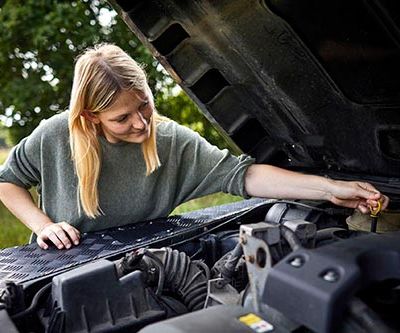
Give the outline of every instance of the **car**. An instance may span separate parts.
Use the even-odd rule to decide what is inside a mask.
[[[212,1],[142,0],[135,1],[113,0],[112,4],[128,25],[237,151],[252,155],[258,162],[337,179],[368,181],[391,198],[390,210],[380,215],[379,209],[366,216],[320,201],[265,199],[254,198],[235,203],[104,231],[84,234],[80,246],[62,252],[51,249],[45,252],[33,244],[0,250],[0,328],[5,332],[242,332],[400,332],[400,237],[399,228],[400,176],[400,4],[394,0],[347,1],[231,0]]]

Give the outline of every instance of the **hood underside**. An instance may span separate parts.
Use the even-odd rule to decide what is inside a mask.
[[[345,178],[365,179],[374,182],[380,189],[392,194],[400,194],[400,3],[396,0],[336,0],[326,1],[308,0],[300,1],[278,0],[209,0],[187,1],[157,0],[121,1],[113,3],[128,25],[145,44],[206,115],[238,149],[255,157],[258,162],[273,164],[282,167]]]

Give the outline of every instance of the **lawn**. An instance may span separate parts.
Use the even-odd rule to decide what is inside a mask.
[[[30,230],[27,228],[14,217],[2,203],[0,203],[0,248],[2,248],[25,244],[29,241]],[[198,199],[192,200],[177,207],[171,214],[178,214],[211,206],[219,205],[236,201],[242,200],[242,198],[222,193],[218,193],[203,197]],[[3,163],[7,156],[9,150],[0,149],[0,164]]]

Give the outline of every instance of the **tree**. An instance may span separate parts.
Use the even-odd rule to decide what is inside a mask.
[[[185,124],[197,129],[211,141],[216,144],[225,145],[223,140],[200,114],[195,106],[182,92],[176,96],[171,95],[171,90],[175,85],[160,68],[158,63],[104,0],[63,1],[57,0],[11,0],[3,2],[0,11],[0,68],[1,74],[0,79],[0,118],[10,129],[10,137],[14,143],[27,135],[45,118],[67,109],[72,81],[74,58],[87,47],[102,42],[111,42],[121,47],[140,63],[145,63],[151,89],[163,91],[158,101],[159,109],[166,112],[168,116],[179,121],[184,117]]]

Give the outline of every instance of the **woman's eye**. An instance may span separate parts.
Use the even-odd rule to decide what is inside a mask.
[[[149,104],[149,101],[146,101],[142,103],[139,107],[139,111],[141,111],[145,109]]]
[[[122,123],[126,121],[127,120],[127,116],[125,116],[127,115],[123,116],[117,119],[117,122]]]

